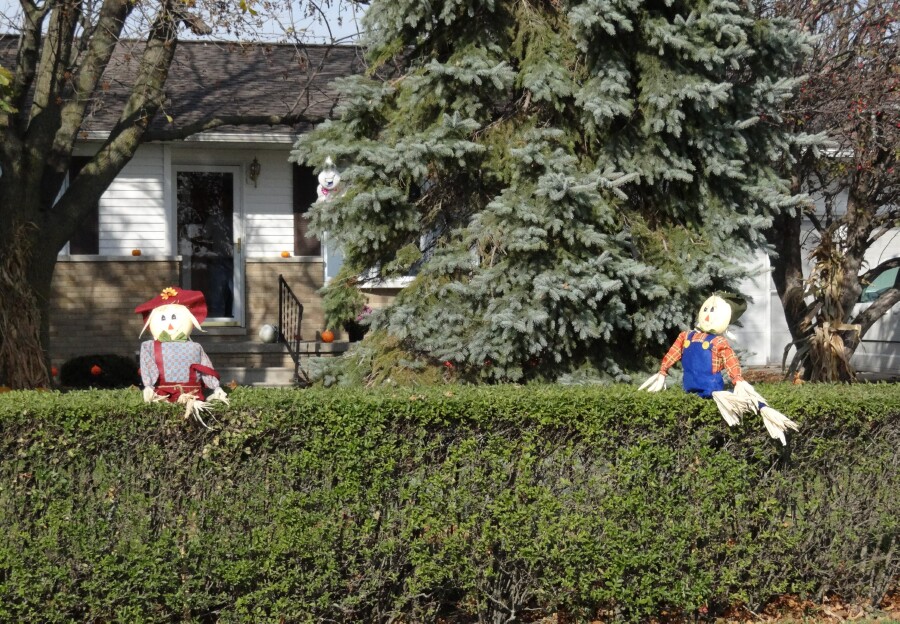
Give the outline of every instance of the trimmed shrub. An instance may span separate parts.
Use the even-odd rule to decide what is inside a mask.
[[[62,386],[70,388],[80,389],[97,388],[104,389],[127,388],[133,385],[140,386],[141,380],[135,359],[113,354],[99,354],[93,355],[78,356],[65,362],[60,369],[60,381]]]
[[[407,621],[512,621],[562,610],[578,621],[598,616],[637,621],[660,613],[713,614],[739,602],[754,609],[783,593],[879,600],[900,570],[900,450],[900,394],[896,385],[804,387],[760,387],[764,396],[802,426],[786,450],[767,437],[762,424],[751,419],[729,430],[712,403],[673,389],[655,396],[627,387],[516,387],[362,391],[236,389],[230,407],[218,407],[210,431],[183,419],[179,405],[143,403],[137,390],[54,393],[13,392],[0,396],[0,533],[0,621],[374,622],[397,618]]]

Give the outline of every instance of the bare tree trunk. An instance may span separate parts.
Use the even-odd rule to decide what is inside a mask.
[[[70,77],[68,70],[78,14],[63,7],[52,14],[45,44],[40,50],[42,73],[34,73],[35,66],[26,66],[16,75],[19,80],[34,79],[32,107],[42,112],[32,115],[27,126],[19,125],[20,117],[0,116],[0,160],[4,166],[0,182],[0,383],[15,388],[29,388],[49,385],[49,316],[51,285],[58,252],[76,230],[88,210],[135,153],[164,98],[163,89],[176,48],[178,17],[166,0],[159,10],[144,48],[137,77],[117,123],[99,151],[60,195],[67,173],[72,150],[90,98],[111,55],[129,7],[125,0],[107,0],[81,69]],[[26,51],[36,62],[40,37],[35,35]],[[21,98],[29,91],[28,83],[15,85]]]
[[[50,381],[47,352],[44,347],[49,336],[49,297],[54,263],[49,263],[35,257],[38,228],[32,224],[20,224],[15,229],[12,239],[4,243],[0,252],[0,384],[16,389],[21,389],[48,386]]]
[[[802,216],[782,213],[776,217],[768,238],[775,248],[777,255],[771,261],[773,268],[772,277],[785,312],[785,318],[793,341],[801,340],[805,335],[802,321],[808,313],[808,306],[803,298],[805,289],[800,241],[802,233]]]
[[[806,301],[806,279],[803,272],[804,265],[802,254],[803,214],[800,210],[796,212],[782,212],[774,218],[772,227],[766,237],[775,250],[775,256],[770,258],[773,281],[784,311],[784,315],[791,337],[791,344],[786,347],[783,360],[787,360],[789,349],[793,346],[795,353],[787,372],[802,371],[804,378],[809,379],[817,364],[812,360],[814,356],[806,346],[812,333],[810,322],[810,306]],[[799,178],[795,177],[792,182],[792,194],[798,194],[802,191]]]
[[[58,252],[75,233],[92,206],[135,154],[139,144],[150,139],[176,140],[225,125],[291,125],[299,121],[321,121],[320,116],[308,117],[300,99],[294,110],[282,115],[210,115],[174,130],[167,129],[154,138],[148,136],[148,128],[166,100],[165,84],[176,52],[180,23],[199,35],[212,32],[189,3],[173,0],[139,3],[128,0],[102,0],[93,4],[75,0],[50,0],[41,3],[21,2],[23,18],[11,84],[0,92],[0,235],[0,384],[22,389],[48,385],[49,315],[51,284]],[[106,72],[129,18],[139,12],[138,22],[146,26],[146,40],[132,47],[139,62],[124,103],[106,103],[116,107],[119,117],[99,149],[77,175],[70,175],[71,156],[87,113],[104,98]]]

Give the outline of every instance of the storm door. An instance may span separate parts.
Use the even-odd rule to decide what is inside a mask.
[[[208,310],[208,322],[241,324],[243,320],[243,272],[241,248],[241,225],[237,183],[239,169],[231,167],[176,168],[177,246],[181,261],[181,287],[204,292]]]

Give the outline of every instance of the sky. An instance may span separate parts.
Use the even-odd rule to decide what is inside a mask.
[[[326,26],[322,19],[310,18],[299,16],[300,11],[295,11],[297,27],[306,29],[308,38],[314,43],[329,43],[331,38],[341,43],[352,43],[358,34],[359,22],[363,10],[350,3],[343,3],[324,9],[328,25]],[[273,20],[268,22],[265,27],[266,35],[275,38],[282,36],[284,25],[290,21],[290,16],[286,16],[284,23],[279,23]]]
[[[302,38],[305,43],[330,43],[334,41],[341,43],[353,43],[358,35],[358,19],[362,14],[363,9],[357,7],[351,3],[335,0],[332,6],[324,9],[324,17],[307,17],[300,0],[285,0],[289,2],[288,8],[278,12],[277,17],[264,21],[254,39],[269,41],[284,39],[284,31],[292,22],[296,30],[305,32]],[[0,0],[0,33],[13,32],[8,18],[19,13],[19,0]],[[215,39],[233,39],[225,35],[218,34]],[[239,38],[246,40],[248,36],[244,35]],[[186,38],[195,38],[188,35]]]

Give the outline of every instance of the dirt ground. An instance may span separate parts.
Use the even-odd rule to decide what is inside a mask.
[[[850,605],[836,597],[832,597],[817,605],[809,601],[805,601],[793,596],[782,597],[774,601],[759,612],[755,613],[743,607],[735,607],[722,614],[714,615],[702,612],[687,616],[663,613],[658,617],[648,620],[646,624],[850,624],[900,624],[900,590],[887,597],[876,609],[868,605]],[[564,613],[557,613],[550,616],[535,620],[522,620],[540,624],[575,624],[578,620]],[[608,624],[615,621],[615,618],[591,620],[590,624]]]
[[[754,367],[746,367],[743,371],[744,378],[751,384],[762,383],[787,383],[800,384],[805,383],[799,377],[799,375],[795,375],[790,379],[785,378],[785,375],[780,366],[758,366]],[[856,375],[859,382],[900,382],[900,373],[894,374],[884,374],[861,372]]]
[[[676,615],[663,612],[659,617],[649,620],[648,624],[750,624],[754,623],[775,624],[842,624],[846,623],[869,624],[900,624],[900,585],[898,585],[875,607],[868,604],[851,604],[836,596],[828,596],[819,604],[791,595],[783,596],[774,600],[758,612],[753,612],[743,606],[733,607],[720,614],[711,614],[701,609],[699,613],[687,615],[682,614]],[[574,624],[575,620],[560,612],[551,616],[537,621],[540,624]],[[595,619],[590,624],[606,624],[614,620],[610,619]]]

